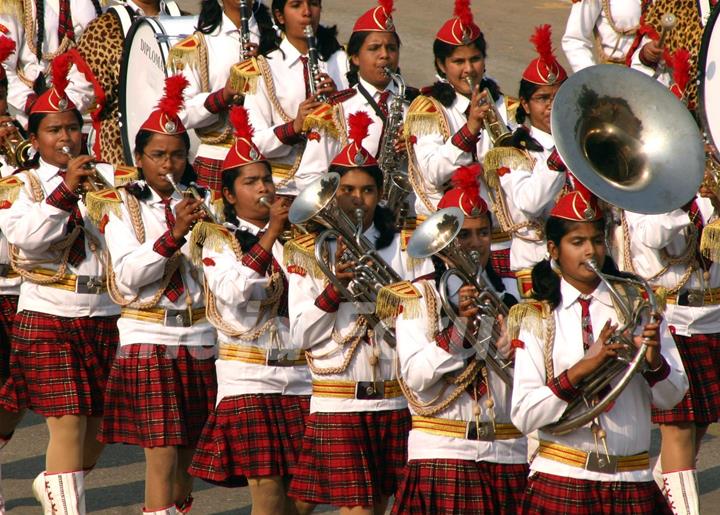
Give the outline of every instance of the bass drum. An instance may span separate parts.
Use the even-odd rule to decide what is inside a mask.
[[[121,132],[125,162],[129,164],[135,163],[133,154],[135,137],[140,127],[157,105],[164,92],[164,82],[167,75],[166,63],[170,48],[179,41],[193,33],[197,24],[197,16],[169,17],[162,17],[158,19],[144,17],[138,18],[131,27],[125,40],[121,64],[119,100]],[[188,131],[191,142],[190,163],[194,158],[199,142],[193,131]]]
[[[715,157],[720,161],[720,8],[715,8],[712,13],[704,30],[701,48],[698,61],[699,97],[699,114],[707,141],[713,145]]]

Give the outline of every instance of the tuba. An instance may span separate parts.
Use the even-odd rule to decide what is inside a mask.
[[[512,362],[501,356],[495,345],[500,333],[495,322],[498,314],[507,317],[508,309],[504,303],[485,282],[479,273],[480,267],[476,257],[460,248],[455,238],[463,227],[464,215],[459,208],[446,208],[438,211],[423,222],[414,232],[408,244],[407,251],[410,256],[417,259],[422,259],[435,255],[445,258],[455,268],[450,268],[442,274],[439,285],[440,298],[445,312],[456,326],[462,328],[466,325],[456,312],[456,308],[452,305],[448,291],[449,281],[455,276],[465,284],[469,284],[475,287],[480,294],[474,299],[479,310],[474,321],[479,330],[469,338],[479,357],[483,358],[488,366],[511,388],[513,383],[512,370]]]
[[[292,224],[299,225],[312,221],[326,227],[315,240],[315,257],[318,265],[324,274],[346,301],[355,304],[366,319],[369,326],[391,346],[395,345],[394,333],[390,326],[373,312],[369,313],[367,308],[376,304],[378,293],[381,288],[390,284],[402,281],[401,277],[383,260],[369,240],[363,235],[362,210],[356,210],[355,215],[356,220],[352,221],[336,204],[335,198],[341,177],[337,173],[331,172],[316,180],[302,191],[294,200],[289,213],[289,220]],[[347,287],[336,277],[332,269],[323,258],[326,241],[342,237],[347,247],[346,257],[356,263],[354,271],[355,277]]]
[[[597,196],[613,206],[645,214],[659,214],[681,207],[694,197],[704,177],[705,161],[703,142],[695,121],[685,106],[666,88],[648,76],[628,68],[611,65],[598,65],[584,69],[570,77],[559,89],[552,108],[551,123],[557,150],[569,169],[579,181]],[[601,272],[595,262],[591,260],[584,263],[608,288],[624,320],[623,326],[611,337],[613,341],[626,344],[626,352],[620,352],[616,359],[608,360],[578,386],[582,393],[575,402],[571,403],[558,421],[542,429],[551,433],[562,435],[586,424],[599,415],[624,389],[636,373],[646,366],[644,358],[647,346],[643,344],[635,350],[630,334],[646,319],[660,313],[653,290],[645,279],[627,274],[624,278],[608,277]],[[612,382],[616,382],[607,394],[598,399],[598,394]]]

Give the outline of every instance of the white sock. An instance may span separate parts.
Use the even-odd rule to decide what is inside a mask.
[[[699,515],[699,502],[696,469],[689,469],[675,472],[663,473],[663,477],[666,489],[666,497],[674,515]]]

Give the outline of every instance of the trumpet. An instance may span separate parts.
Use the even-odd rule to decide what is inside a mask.
[[[92,191],[95,192],[115,188],[114,184],[110,184],[97,169],[94,163],[87,163],[85,166],[86,169],[94,171],[93,175],[88,177],[84,182],[83,195],[88,191]],[[60,151],[71,159],[77,157],[73,155],[69,146],[63,146]]]
[[[512,137],[512,133],[503,120],[501,115],[493,101],[493,97],[487,87],[483,89],[486,97],[480,100],[481,105],[488,104],[490,108],[486,114],[483,121],[483,125],[491,140],[493,146],[505,146],[510,138]],[[477,83],[474,76],[470,75],[465,78],[470,87],[471,97]]]
[[[300,233],[306,234],[309,232],[301,225],[293,225],[289,223],[284,231],[280,235],[278,239],[283,244],[293,239],[295,235],[293,228],[297,228]],[[262,196],[258,199],[258,203],[264,205],[270,209],[272,205],[270,201],[268,196]]]
[[[210,193],[208,190],[205,196],[202,196],[199,191],[199,187],[195,182],[191,182],[188,186],[186,190],[181,190],[171,174],[167,173],[164,177],[172,186],[175,192],[181,195],[179,196],[192,198],[196,200],[202,200],[200,208],[203,212],[205,218],[211,222],[218,225],[223,225],[215,215],[209,205],[210,197]]]
[[[11,122],[7,121],[2,124],[3,127],[7,127],[15,129],[9,134],[0,140],[0,154],[6,157],[7,164],[13,167],[25,167],[31,158],[31,152],[32,146],[29,140],[23,139],[17,127]]]
[[[455,326],[462,328],[467,325],[451,302],[448,289],[451,278],[456,277],[464,284],[473,285],[478,292],[478,296],[473,299],[479,310],[473,321],[478,330],[476,334],[469,338],[478,355],[484,359],[486,363],[508,386],[513,387],[512,362],[500,355],[495,343],[502,335],[496,323],[497,316],[502,315],[506,318],[508,314],[508,308],[494,292],[481,276],[477,254],[466,252],[460,246],[456,238],[462,228],[464,216],[459,208],[446,208],[438,211],[431,216],[416,229],[408,244],[407,251],[412,258],[421,259],[436,255],[444,258],[454,266],[445,271],[440,279],[439,288],[440,298],[444,310]]]
[[[354,304],[376,334],[391,346],[395,346],[395,337],[393,329],[373,312],[368,313],[367,306],[375,305],[378,293],[383,286],[402,281],[401,277],[382,258],[363,234],[363,211],[359,209],[354,212],[354,222],[338,207],[335,198],[341,177],[332,171],[315,181],[298,195],[290,208],[289,219],[293,224],[302,224],[312,220],[327,228],[315,239],[315,257],[318,265],[324,274],[346,301]],[[355,262],[354,277],[347,287],[341,282],[323,257],[326,242],[331,239],[342,238],[347,247],[344,258]]]

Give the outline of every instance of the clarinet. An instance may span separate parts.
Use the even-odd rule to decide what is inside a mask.
[[[249,55],[248,56],[247,45],[251,43],[250,38],[249,22],[250,14],[250,0],[240,0],[241,23],[240,42],[241,43],[240,54],[240,61],[248,59]]]
[[[308,50],[308,68],[310,79],[309,83],[311,95],[316,97],[319,102],[327,102],[327,96],[323,94],[318,95],[317,92],[319,83],[318,78],[320,73],[319,64],[319,57],[316,40],[312,27],[308,25],[304,29],[304,35],[306,39]]]
[[[398,94],[394,96],[388,108],[388,115],[385,125],[378,158],[378,164],[383,172],[385,185],[383,199],[384,206],[394,213],[397,226],[401,227],[408,210],[407,198],[411,191],[407,173],[401,170],[403,155],[395,150],[399,132],[403,124],[406,85],[401,75],[396,73],[388,67],[384,67],[384,73],[398,85]]]

